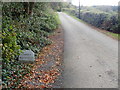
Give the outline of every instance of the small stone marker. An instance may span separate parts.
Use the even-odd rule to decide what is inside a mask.
[[[21,61],[30,62],[28,61],[33,62],[35,61],[35,56],[33,51],[29,50],[23,50],[21,54],[19,56],[19,60]]]

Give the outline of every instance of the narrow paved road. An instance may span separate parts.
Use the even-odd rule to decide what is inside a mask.
[[[64,39],[65,44],[64,45],[64,62],[65,66],[64,75],[64,80],[63,87],[66,88],[117,88],[118,86],[118,44],[117,40],[113,40],[113,39],[101,33],[82,23],[76,20],[64,13],[61,13],[60,11],[59,16],[64,30],[64,34],[65,40]]]

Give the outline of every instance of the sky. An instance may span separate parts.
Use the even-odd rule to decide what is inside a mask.
[[[81,5],[86,6],[100,5],[110,5],[115,6],[113,5],[117,6],[119,1],[120,1],[120,0],[80,0]],[[72,1],[72,5],[73,4],[77,6],[79,5],[79,0],[69,0],[67,1]]]

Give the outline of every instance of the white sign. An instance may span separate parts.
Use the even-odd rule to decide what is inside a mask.
[[[29,50],[23,50],[21,54],[19,56],[19,60],[22,61],[33,61],[31,62],[35,61],[35,56],[33,51]]]

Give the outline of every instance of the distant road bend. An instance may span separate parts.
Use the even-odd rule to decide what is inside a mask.
[[[64,63],[65,67],[64,72],[64,78],[63,87],[66,88],[117,88],[118,86],[118,41],[111,38],[99,32],[84,24],[83,23],[76,20],[64,13],[60,12],[59,11],[59,16],[62,23],[62,26],[64,30],[64,40],[65,44],[64,45]]]

